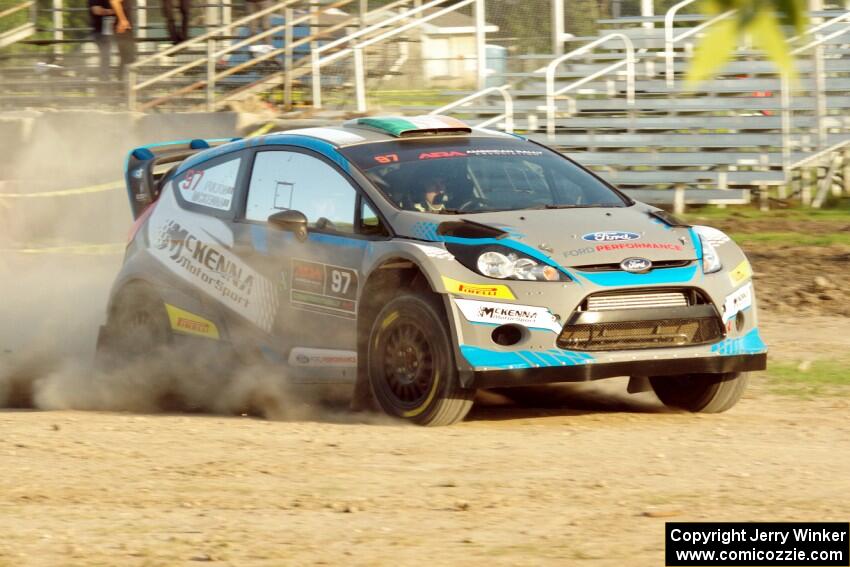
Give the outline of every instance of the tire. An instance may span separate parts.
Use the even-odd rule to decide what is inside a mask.
[[[148,286],[141,284],[130,284],[120,292],[111,309],[107,323],[98,342],[96,357],[99,367],[106,369],[110,369],[140,361],[165,350],[171,341],[170,325],[164,303],[158,297]]]
[[[372,324],[368,346],[368,379],[375,399],[386,413],[425,426],[443,426],[462,421],[472,406],[475,390],[460,388],[458,381],[458,374],[450,341],[451,334],[443,310],[437,296],[405,294],[390,300],[380,312]]]
[[[700,374],[673,376],[662,376],[650,377],[650,382],[657,397],[668,407],[686,410],[691,412],[708,413],[718,413],[726,411],[734,406],[740,399],[746,387],[748,377],[746,373],[726,373],[722,374]]]

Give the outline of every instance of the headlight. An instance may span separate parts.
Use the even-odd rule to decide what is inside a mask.
[[[693,230],[697,235],[701,245],[703,268],[703,272],[706,274],[714,273],[722,269],[722,266],[719,255],[712,241],[718,242],[717,237],[718,233],[722,235],[721,232],[709,227],[694,227]]]
[[[487,277],[499,279],[509,279],[535,281],[569,281],[569,277],[554,267],[505,247],[482,247],[446,244],[449,250],[461,264]]]
[[[707,241],[700,238],[702,246],[703,268],[704,273],[708,274],[716,272],[722,269],[722,266],[719,255],[713,245]]]

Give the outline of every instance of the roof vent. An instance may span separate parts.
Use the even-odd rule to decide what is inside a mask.
[[[472,132],[471,127],[462,121],[450,117],[435,115],[425,115],[413,117],[371,117],[359,118],[346,122],[345,126],[357,128],[363,128],[378,131],[396,137],[402,137],[415,135],[432,134],[457,133],[468,134]]]

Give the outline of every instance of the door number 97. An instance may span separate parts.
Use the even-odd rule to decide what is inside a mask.
[[[345,295],[347,294],[351,283],[351,273],[332,269],[331,272],[331,292]]]

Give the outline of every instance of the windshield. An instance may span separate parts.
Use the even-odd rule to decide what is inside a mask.
[[[383,194],[400,209],[439,214],[473,213],[508,210],[587,207],[620,207],[628,205],[619,195],[589,173],[560,155],[543,147],[513,139],[469,138],[443,139],[397,140],[352,146],[341,149],[342,153],[359,167]]]

